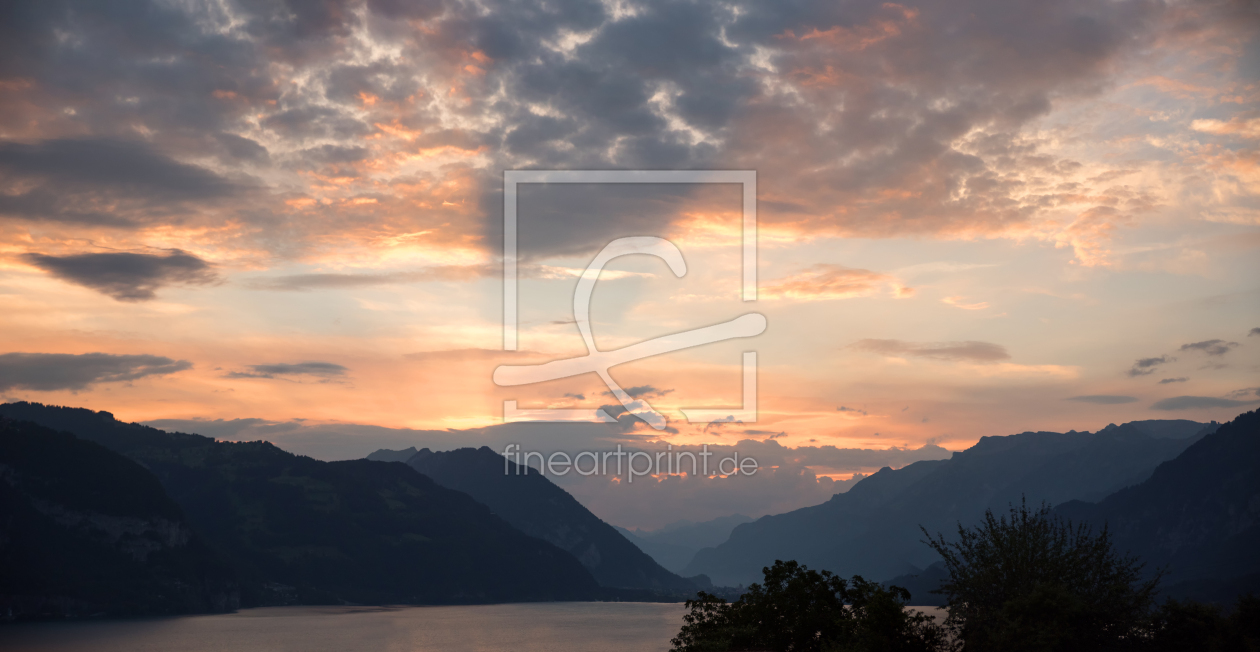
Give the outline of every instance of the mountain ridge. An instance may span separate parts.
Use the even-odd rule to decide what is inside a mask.
[[[570,554],[546,542],[526,536],[467,495],[442,486],[405,465],[361,460],[324,462],[288,453],[266,442],[228,442],[119,422],[109,413],[25,403],[0,404],[0,415],[32,421],[96,442],[145,466],[186,514],[189,522],[214,550],[228,559],[243,582],[242,605],[345,603],[472,603],[597,598],[602,594],[595,580]]]
[[[968,524],[982,516],[985,508],[1002,509],[1026,495],[1030,501],[1050,500],[1053,504],[1080,497],[1102,497],[1148,476],[1159,463],[1176,456],[1213,426],[1190,422],[1179,427],[1183,438],[1153,437],[1131,423],[1090,433],[1073,431],[1066,433],[1028,432],[1002,437],[982,437],[975,445],[944,460],[921,461],[896,470],[885,468],[821,504],[763,518],[736,527],[724,544],[699,551],[683,571],[685,575],[707,574],[715,584],[745,584],[756,580],[761,568],[778,559],[794,559],[809,566],[881,580],[918,571],[934,561],[932,550],[921,544],[920,523],[932,530],[953,530],[957,522]]]
[[[96,614],[119,616],[226,612],[240,605],[240,589],[234,574],[191,528],[179,506],[167,495],[157,478],[141,465],[98,444],[31,423],[0,417],[0,558],[0,619],[78,617]]]
[[[567,492],[530,467],[519,465],[484,446],[436,453],[427,448],[417,451],[405,464],[442,485],[467,494],[525,534],[547,541],[575,556],[602,586],[688,594],[696,588],[694,584],[665,569],[611,526],[593,514]]]

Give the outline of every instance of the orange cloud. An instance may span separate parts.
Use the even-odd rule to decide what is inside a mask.
[[[817,264],[804,271],[772,283],[760,291],[765,298],[793,299],[814,301],[821,300],[833,300],[869,296],[875,294],[885,285],[895,280],[889,275],[868,270],[851,268],[830,264]],[[899,296],[909,296],[900,293],[904,288],[899,288]]]
[[[1260,138],[1260,117],[1246,119],[1235,117],[1227,121],[1212,119],[1196,119],[1191,124],[1191,128],[1196,131],[1220,135],[1236,135],[1249,139]]]
[[[987,309],[990,305],[986,302],[965,303],[966,298],[961,296],[949,296],[941,299],[942,303],[966,310],[980,310]]]

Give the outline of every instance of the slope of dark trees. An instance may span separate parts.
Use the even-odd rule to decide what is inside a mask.
[[[0,415],[35,422],[97,443],[145,466],[182,510],[195,533],[228,562],[241,583],[241,606],[295,603],[463,603],[596,598],[600,587],[574,556],[544,541],[525,535],[465,494],[443,487],[404,465],[359,460],[329,463],[291,454],[265,442],[221,442],[197,435],[174,433],[117,421],[109,413],[26,403],[0,405]]]
[[[570,553],[579,560],[602,586],[631,588],[690,595],[696,588],[691,582],[665,569],[609,525],[594,515],[569,494],[532,468],[518,465],[486,447],[434,453],[427,448],[419,451],[405,463],[445,487],[466,493],[525,534],[547,541]]]
[[[239,605],[239,588],[232,572],[190,528],[180,507],[168,497],[157,479],[142,466],[99,445],[28,422],[16,422],[0,417],[0,619],[17,619],[103,615],[118,616],[228,611]]]

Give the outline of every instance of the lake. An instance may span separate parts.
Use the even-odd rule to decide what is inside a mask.
[[[506,650],[525,652],[558,652],[607,650],[657,652],[668,650],[670,640],[681,628],[684,605],[677,603],[538,603],[472,606],[407,607],[283,607],[250,609],[231,614],[136,620],[0,624],[0,648],[6,652],[64,652],[86,650],[97,652],[190,652],[247,651],[355,652],[434,651],[448,652]]]
[[[0,651],[9,652],[219,652],[224,651],[265,652],[474,652],[508,650],[514,652],[566,652],[615,650],[629,652],[661,652],[669,649],[669,640],[678,633],[685,609],[682,603],[626,603],[576,602],[461,606],[405,607],[281,607],[249,609],[230,614],[150,619],[0,624]],[[927,613],[943,620],[944,610],[931,607],[909,607]]]

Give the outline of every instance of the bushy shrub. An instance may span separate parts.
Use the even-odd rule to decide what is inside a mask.
[[[753,585],[734,603],[703,592],[685,604],[690,611],[684,618],[685,624],[672,643],[674,652],[695,652],[757,650],[780,652],[935,652],[949,649],[946,631],[931,616],[904,609],[910,593],[899,587],[885,587],[857,576],[848,581],[827,571],[812,571],[794,561],[776,561],[772,567],[763,568],[764,582]]]
[[[1011,508],[1009,517],[997,517],[989,510],[981,523],[972,529],[959,526],[957,541],[949,542],[940,534],[925,541],[942,556],[949,577],[939,591],[947,596],[949,615],[944,623],[970,652],[1021,650],[1026,652],[1068,650],[1076,651],[1133,649],[1146,642],[1159,576],[1143,580],[1142,565],[1136,558],[1116,554],[1107,529],[1097,531],[1052,517],[1048,504],[1032,511],[1025,503]]]

